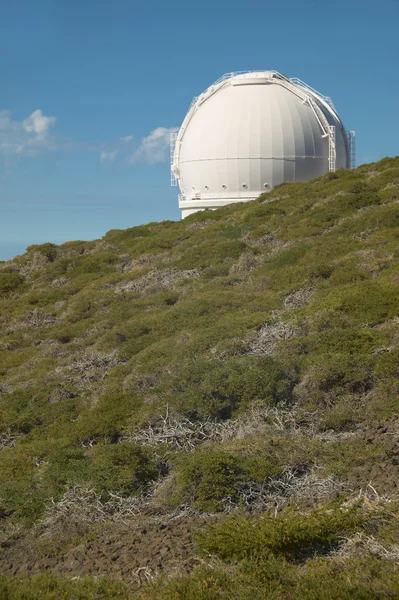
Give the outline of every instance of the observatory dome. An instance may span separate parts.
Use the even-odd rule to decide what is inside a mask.
[[[171,137],[172,184],[180,187],[179,205],[183,217],[205,208],[217,208],[231,203],[252,200],[281,182],[303,182],[337,169],[354,166],[354,132],[346,132],[330,98],[317,92],[298,79],[291,79],[275,71],[256,71],[252,72],[226,74],[193,101],[179,131]]]

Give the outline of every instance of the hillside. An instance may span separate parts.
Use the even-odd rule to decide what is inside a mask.
[[[197,213],[180,222],[165,222],[108,232],[101,241],[30,246],[24,255],[0,264],[0,569],[0,596],[9,600],[61,598],[78,599],[166,599],[175,600],[399,598],[399,247],[399,158],[387,159],[349,171],[341,170],[305,184],[283,184],[253,202]]]

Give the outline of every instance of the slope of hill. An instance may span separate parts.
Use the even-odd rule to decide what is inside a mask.
[[[339,171],[305,184],[283,184],[253,202],[195,214],[180,222],[165,222],[108,232],[101,241],[31,246],[23,256],[0,264],[0,572],[0,590],[5,598],[150,598],[175,599],[352,598],[399,597],[398,548],[399,518],[399,295],[399,158],[387,159],[349,171]]]

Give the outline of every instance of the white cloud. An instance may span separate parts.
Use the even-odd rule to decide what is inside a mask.
[[[158,127],[152,131],[149,135],[141,140],[139,146],[135,152],[129,157],[128,161],[132,163],[143,160],[151,164],[165,161],[167,158],[169,146],[170,133],[177,131],[177,128],[172,128]]]
[[[37,156],[46,152],[57,150],[67,152],[86,152],[98,154],[100,164],[111,164],[120,156],[128,165],[143,161],[149,164],[160,163],[167,159],[169,151],[169,141],[170,133],[176,132],[177,128],[158,127],[151,131],[149,135],[140,140],[136,141],[133,135],[128,135],[109,142],[93,143],[80,142],[57,135],[57,133],[52,131],[57,121],[56,117],[44,115],[42,110],[36,109],[24,119],[19,120],[13,119],[10,111],[0,109],[0,157],[4,157],[5,163],[10,164],[22,156]]]
[[[107,162],[113,162],[115,159],[118,152],[119,151],[115,150],[111,152],[109,152],[101,151],[100,156],[100,162],[103,164]]]
[[[4,156],[15,156],[28,155],[33,156],[45,151],[54,150],[56,146],[50,135],[50,128],[56,123],[56,117],[43,115],[42,110],[38,109],[30,114],[27,118],[21,121],[11,119],[12,112],[5,110],[0,110],[0,153]]]
[[[56,123],[56,117],[48,117],[44,116],[41,110],[37,109],[26,119],[22,123],[23,128],[29,133],[33,132],[37,134],[38,137],[42,138],[46,136],[50,127]]]
[[[120,140],[121,141],[126,144],[132,141],[133,140],[133,136],[131,135],[127,135],[129,136],[121,137]]]

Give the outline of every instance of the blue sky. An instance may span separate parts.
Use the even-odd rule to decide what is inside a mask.
[[[332,98],[346,126],[357,131],[357,164],[399,154],[399,122],[397,117],[399,92],[399,0],[335,0],[269,1],[203,0],[197,3],[125,0],[1,0],[0,13],[0,261],[22,252],[28,244],[99,238],[109,229],[124,228],[147,222],[179,218],[175,188],[170,188],[167,143],[169,130],[180,125],[193,96],[197,95],[227,71],[273,69],[301,79]]]

